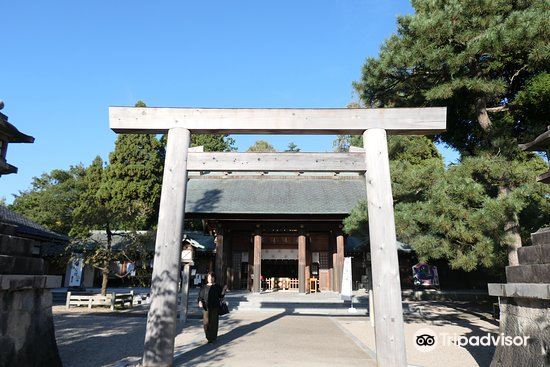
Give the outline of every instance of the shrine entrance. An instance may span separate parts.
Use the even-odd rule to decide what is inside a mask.
[[[214,236],[216,245],[214,270],[219,276],[219,283],[227,285],[230,290],[248,290],[255,292],[270,290],[289,290],[307,293],[314,291],[325,291],[340,292],[346,236],[342,231],[343,221],[359,200],[366,198],[364,175],[349,175],[345,177],[336,177],[305,174],[293,177],[272,175],[268,178],[258,175],[246,175],[247,179],[229,174],[223,176],[206,173],[189,177],[186,204],[188,217],[202,220],[206,232]],[[246,206],[247,213],[230,213],[230,206],[242,211],[242,207],[233,205],[235,192],[244,186],[259,187],[255,192],[251,187],[246,193],[258,198],[261,192],[269,191],[271,195],[266,195],[255,204]],[[294,214],[296,204],[303,207],[307,214]],[[218,192],[216,199],[209,200],[207,192]],[[285,282],[284,286],[278,287],[279,282]],[[267,204],[276,200],[276,205]],[[276,209],[280,214],[272,213]],[[260,282],[256,282],[258,273]]]
[[[268,235],[262,237],[261,262],[261,291],[298,290],[298,237],[295,235]]]
[[[271,259],[269,260],[262,260],[262,277],[267,279],[272,278],[291,278],[298,279],[298,260],[278,259]]]
[[[142,366],[172,366],[176,333],[178,289],[188,177],[187,171],[284,171],[299,172],[316,171],[327,172],[364,172],[368,201],[369,231],[373,284],[376,357],[378,366],[407,366],[400,282],[387,142],[387,133],[417,135],[442,133],[446,126],[446,108],[328,109],[226,109],[109,107],[110,127],[117,133],[168,134],[151,289],[151,302],[148,314]],[[338,153],[190,153],[191,132],[209,134],[352,134],[363,136],[364,152]],[[306,247],[306,233],[301,230],[298,234],[298,271],[300,292],[305,289]],[[261,274],[262,231],[258,226],[253,236],[253,274]],[[254,276],[253,291],[260,291],[260,276]],[[334,265],[339,275],[344,264],[339,257]],[[242,203],[251,203],[251,197],[242,197]]]

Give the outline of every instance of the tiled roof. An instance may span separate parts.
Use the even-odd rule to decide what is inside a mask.
[[[2,222],[17,226],[16,233],[23,237],[31,237],[47,241],[52,241],[68,242],[70,238],[52,231],[35,222],[34,222],[0,204],[0,222]]]
[[[197,231],[184,231],[184,239],[189,238],[199,243],[203,248],[197,251],[213,251],[215,247],[214,237]],[[134,236],[134,232],[130,231],[117,230],[112,232],[113,234],[111,246],[113,250],[117,251],[122,249],[134,240]],[[92,230],[90,233],[90,237],[85,243],[85,245],[91,247],[105,244],[107,241],[107,236],[104,230]],[[146,246],[149,251],[154,251],[155,247],[155,241],[156,231],[137,231],[135,234],[142,236],[146,239]]]
[[[236,178],[229,176],[225,178],[191,178],[187,185],[186,213],[252,214],[348,214],[358,201],[366,197],[366,186],[363,176],[339,177],[308,177],[304,176],[284,177],[244,177]]]
[[[7,135],[10,143],[34,143],[34,137],[25,134],[19,131],[15,126],[8,122],[8,117],[0,112],[0,131]]]
[[[197,231],[188,231],[184,233],[184,238],[187,237],[196,241],[205,248],[202,249],[198,249],[198,251],[214,251],[215,249],[215,241],[214,236],[207,235]]]
[[[347,236],[345,242],[345,251],[355,252],[366,251],[370,251],[370,243],[369,239],[363,239],[359,237],[351,236]],[[407,253],[411,253],[413,250],[410,245],[396,240],[397,250]]]

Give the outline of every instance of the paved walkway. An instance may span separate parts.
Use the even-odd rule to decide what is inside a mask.
[[[343,313],[321,314],[338,301],[330,294],[305,296],[296,294],[243,295],[236,292],[229,297],[232,305],[248,304],[250,309],[234,311],[221,319],[219,341],[214,345],[206,344],[200,318],[190,319],[184,328],[179,329],[176,339],[175,366],[181,366],[337,366],[373,366],[375,349],[374,332],[367,316],[359,312],[354,315]],[[54,306],[54,316],[58,346],[65,367],[78,366],[135,366],[139,361],[143,351],[147,305],[141,305],[134,308],[112,312],[105,308],[95,308],[91,314],[86,308],[72,308],[67,312],[63,306]],[[419,329],[429,328],[438,338],[446,335],[466,337],[476,337],[498,333],[498,325],[485,310],[476,304],[461,302],[435,302],[418,301],[404,302],[405,320],[405,338],[409,365],[426,367],[433,366],[457,367],[468,366],[489,366],[495,348],[491,346],[459,346],[438,344],[435,350],[427,352],[414,346],[415,334]],[[319,308],[310,313],[309,308]],[[283,311],[273,310],[282,306]]]
[[[405,315],[405,340],[408,363],[412,366],[435,367],[443,366],[448,367],[466,367],[489,366],[495,350],[495,346],[471,345],[459,346],[455,344],[443,345],[444,336],[455,337],[481,337],[488,334],[496,336],[499,332],[498,323],[491,319],[487,313],[472,311],[473,307],[468,304],[462,305],[458,303],[439,303],[420,301],[410,304],[411,312]],[[375,344],[374,329],[367,318],[346,318],[336,317],[331,319],[338,324],[345,332],[359,343],[365,346],[374,356]],[[415,347],[415,333],[420,330],[428,330],[437,338],[435,350],[427,351]]]
[[[176,339],[175,364],[177,366],[286,366],[375,366],[372,356],[352,340],[347,333],[327,316],[311,315],[297,315],[268,312],[249,312],[239,311],[221,319],[219,338],[215,344],[206,344],[200,320],[190,320],[185,328],[181,329]],[[145,328],[145,318],[57,313],[54,317],[59,350],[65,367],[78,366],[135,366],[141,357]]]

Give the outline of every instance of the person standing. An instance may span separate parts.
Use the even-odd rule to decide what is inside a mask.
[[[199,307],[203,309],[203,325],[206,338],[209,344],[210,343],[214,342],[217,338],[219,319],[219,313],[220,303],[224,297],[227,286],[222,287],[216,283],[216,276],[213,272],[209,272],[207,276],[207,284],[203,286],[199,292],[198,301]]]

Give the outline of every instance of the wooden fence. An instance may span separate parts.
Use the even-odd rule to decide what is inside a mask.
[[[131,307],[133,307],[134,291],[130,291],[129,293],[109,293],[104,296],[100,294],[72,294],[71,292],[67,292],[66,305],[66,309],[68,309],[72,306],[86,306],[90,309],[94,306],[108,306],[113,311],[116,305],[125,308],[127,303]]]
[[[294,278],[268,278],[262,281],[262,289],[269,290],[273,290],[277,289],[282,290],[296,290],[299,288],[299,284],[298,279]]]

